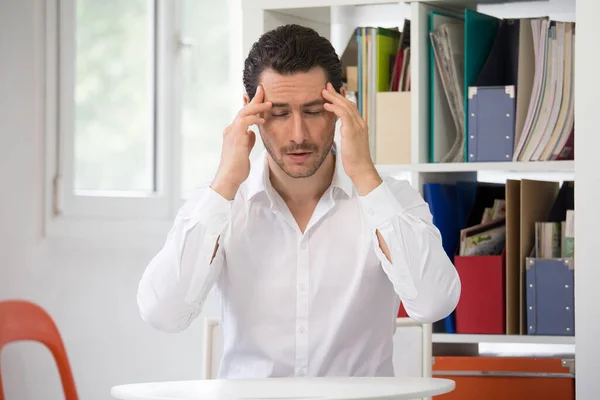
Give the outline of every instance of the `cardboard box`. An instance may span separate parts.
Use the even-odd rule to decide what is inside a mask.
[[[411,93],[409,92],[376,92],[375,113],[375,163],[380,164],[411,164]]]
[[[358,67],[356,66],[348,66],[346,70],[347,72],[347,90],[353,92],[358,92]]]

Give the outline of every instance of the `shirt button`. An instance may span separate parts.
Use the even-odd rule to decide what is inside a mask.
[[[300,291],[304,291],[305,290],[305,286],[304,284],[300,284],[299,287]]]
[[[305,332],[305,328],[304,327],[300,327],[299,330],[300,333],[304,333]]]
[[[374,211],[371,207],[369,210],[368,208],[368,214],[372,216],[376,213]]]
[[[306,374],[304,370],[303,369],[298,371],[298,376],[302,376],[301,377],[305,376],[305,374]]]
[[[307,242],[303,242],[301,245],[301,247],[302,249],[306,249],[307,247]]]

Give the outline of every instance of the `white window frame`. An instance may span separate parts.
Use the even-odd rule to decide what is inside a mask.
[[[44,234],[48,237],[60,236],[79,237],[100,236],[117,240],[132,235],[163,236],[171,225],[174,216],[183,203],[180,193],[180,119],[181,113],[180,96],[181,80],[179,55],[184,46],[180,36],[179,1],[147,0],[155,2],[156,38],[156,124],[156,158],[155,162],[156,192],[149,196],[88,196],[74,193],[74,132],[75,32],[76,0],[47,0],[45,5],[46,9],[45,75],[46,91],[45,96],[46,184]]]

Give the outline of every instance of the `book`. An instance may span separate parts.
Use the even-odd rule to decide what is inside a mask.
[[[570,258],[574,257],[574,241],[575,237],[574,226],[574,210],[567,210],[566,220],[564,224],[564,228],[562,248],[562,258]]]
[[[472,256],[497,255],[501,254],[505,246],[506,240],[506,227],[505,218],[490,221],[490,222],[463,229],[461,230],[460,247],[460,256]]]
[[[561,223],[555,222],[536,222],[535,227],[535,256],[538,258],[561,258]]]

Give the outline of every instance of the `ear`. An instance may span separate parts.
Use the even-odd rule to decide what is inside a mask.
[[[245,107],[250,101],[249,95],[245,93],[243,96],[243,103]]]
[[[340,89],[340,94],[345,97],[346,97],[346,87],[344,86],[343,85]]]

